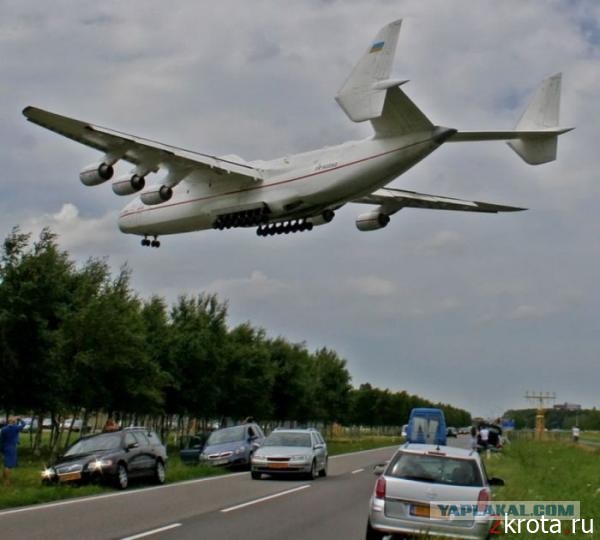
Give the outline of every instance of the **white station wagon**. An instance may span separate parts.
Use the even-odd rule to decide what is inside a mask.
[[[478,540],[487,538],[492,522],[483,510],[491,499],[490,485],[504,485],[503,479],[488,478],[483,464],[477,452],[460,448],[420,444],[406,444],[397,451],[377,481],[370,501],[366,540],[380,540],[389,535],[425,535]],[[456,501],[475,511],[470,515],[458,517],[451,512],[442,512],[435,501],[445,502]]]

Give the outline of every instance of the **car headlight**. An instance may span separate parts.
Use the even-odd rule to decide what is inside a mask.
[[[240,454],[246,451],[246,447],[242,445],[235,450],[235,454]]]
[[[295,456],[291,456],[290,461],[303,462],[307,462],[310,460],[310,456],[304,455],[293,455]]]
[[[87,467],[89,471],[100,471],[104,468],[109,467],[113,464],[112,460],[108,459],[98,459],[88,463]]]
[[[49,468],[44,469],[41,474],[42,478],[48,480],[52,479],[56,474],[55,470],[51,467],[47,467]]]

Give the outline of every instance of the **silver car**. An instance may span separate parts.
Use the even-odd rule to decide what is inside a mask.
[[[321,434],[316,429],[276,429],[264,441],[262,445],[252,456],[251,467],[251,475],[253,479],[260,479],[263,473],[271,475],[296,473],[304,475],[311,479],[321,476],[325,477],[327,473],[328,459],[327,446]]]
[[[395,454],[377,481],[370,501],[366,540],[380,540],[389,535],[426,535],[478,540],[487,538],[492,523],[489,516],[481,510],[489,503],[491,496],[490,485],[504,485],[500,478],[488,479],[484,466],[477,452],[460,448],[420,444],[405,444]],[[458,519],[451,515],[446,515],[435,505],[435,501],[460,501],[474,509],[473,515]]]

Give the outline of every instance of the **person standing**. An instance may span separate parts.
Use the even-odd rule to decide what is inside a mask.
[[[3,455],[3,475],[4,483],[7,487],[10,484],[11,472],[17,465],[17,446],[19,442],[19,434],[25,426],[25,422],[20,419],[13,416],[8,417],[8,424],[0,430],[0,450]]]
[[[489,440],[489,429],[486,425],[482,425],[481,427],[480,425],[479,433],[480,443],[484,450],[488,450]]]

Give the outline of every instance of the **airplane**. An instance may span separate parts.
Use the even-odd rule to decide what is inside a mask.
[[[361,231],[373,231],[387,226],[392,215],[404,208],[416,208],[491,213],[519,211],[524,208],[433,195],[385,187],[446,142],[461,142],[503,140],[528,164],[536,165],[556,160],[558,136],[574,128],[559,128],[560,73],[545,79],[513,130],[464,131],[433,124],[401,88],[409,81],[390,77],[402,19],[387,24],[376,35],[334,98],[352,122],[371,121],[374,134],[369,138],[267,161],[246,161],[234,155],[215,156],[172,146],[29,106],[22,111],[29,121],[102,152],[104,157],[80,171],[80,181],[87,186],[99,185],[113,178],[115,164],[121,160],[134,165],[130,172],[113,180],[112,189],[118,196],[139,195],[125,206],[119,216],[118,224],[121,232],[143,236],[142,246],[160,247],[159,236],[211,229],[220,230],[241,227],[255,227],[259,237],[300,232],[331,222],[337,210],[349,203],[374,204],[374,209],[357,216],[356,227]],[[160,173],[157,180],[146,185],[150,173]]]

